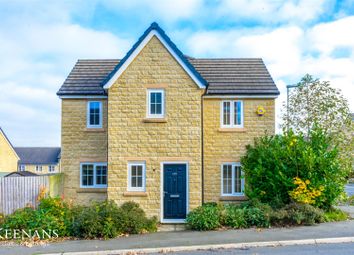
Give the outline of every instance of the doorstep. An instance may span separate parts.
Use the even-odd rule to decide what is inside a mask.
[[[185,231],[187,229],[185,224],[172,224],[168,223],[170,224],[160,224],[158,227],[158,232],[170,232],[181,231]]]

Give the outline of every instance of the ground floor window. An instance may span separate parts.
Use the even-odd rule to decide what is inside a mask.
[[[42,166],[40,165],[36,165],[36,171],[38,172],[42,172]]]
[[[128,163],[128,191],[145,191],[145,163],[143,162],[130,162],[132,163]]]
[[[240,163],[224,163],[226,164],[222,164],[221,175],[221,191],[222,195],[229,196],[233,196],[244,195],[244,178]]]
[[[20,165],[20,171],[25,171],[26,169],[25,165]]]
[[[81,165],[81,169],[80,171],[81,175],[80,181],[81,179],[81,187],[96,188],[102,188],[107,187],[107,164],[105,163],[82,163]]]

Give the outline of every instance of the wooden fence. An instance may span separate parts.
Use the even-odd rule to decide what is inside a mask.
[[[35,176],[31,177],[0,177],[0,213],[6,214],[10,214],[17,209],[25,207],[29,205],[35,207],[39,204],[37,200],[41,187],[45,187],[47,191],[55,189],[57,194],[58,186],[60,185],[60,181],[57,181],[58,178],[54,176]],[[55,185],[51,184],[52,181]]]

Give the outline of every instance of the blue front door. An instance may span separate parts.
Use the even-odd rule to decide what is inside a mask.
[[[164,219],[185,219],[187,211],[187,173],[186,164],[164,164],[163,174],[164,178],[163,183],[163,215]]]

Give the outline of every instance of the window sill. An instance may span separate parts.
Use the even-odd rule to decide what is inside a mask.
[[[107,188],[80,188],[75,191],[78,193],[107,193]]]
[[[244,128],[220,128],[219,127],[218,132],[245,132],[248,131]]]
[[[240,196],[221,196],[219,200],[222,201],[245,201],[249,199],[247,197],[243,195],[238,195]]]
[[[123,196],[128,197],[147,197],[147,193],[146,192],[138,191],[126,191],[128,192],[124,192],[123,195]]]
[[[146,118],[142,120],[144,121],[142,122],[147,123],[167,123],[167,119],[165,118]]]
[[[105,129],[103,128],[88,128],[86,127],[84,131],[89,132],[105,132]]]

